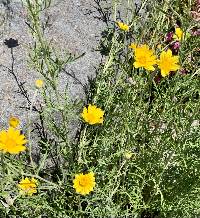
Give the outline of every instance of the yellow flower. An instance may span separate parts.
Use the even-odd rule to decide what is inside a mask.
[[[85,121],[86,122],[87,122],[92,125],[95,124],[99,124],[97,123],[101,124],[103,123],[103,119],[104,111],[102,109],[98,108],[94,105],[89,104],[89,106],[88,107],[84,107],[82,114],[81,114],[83,118]]]
[[[20,121],[17,117],[11,116],[9,119],[9,126],[15,128],[19,126],[20,122]]]
[[[121,22],[116,22],[119,28],[124,31],[129,31],[129,26],[128,25]]]
[[[44,84],[43,80],[38,79],[38,80],[35,81],[35,84],[36,88],[42,88]]]
[[[168,75],[169,75],[170,71],[175,71],[179,69],[180,69],[180,67],[178,63],[179,61],[179,57],[177,56],[172,56],[172,52],[169,48],[167,51],[163,51],[160,56],[160,60],[157,61],[157,63],[159,67],[161,70],[161,75],[164,77]]]
[[[153,50],[149,49],[150,48],[146,45],[141,45],[135,48],[135,58],[134,67],[137,68],[143,67],[147,70],[153,71],[154,70],[155,70],[154,66],[152,66],[156,64],[156,57],[153,53]]]
[[[27,143],[27,140],[26,140],[24,135],[19,133],[21,132],[20,131],[13,128],[14,127],[9,127],[9,129],[7,131],[3,130],[0,132],[0,151],[1,151],[5,153],[7,152],[11,154],[18,154],[18,153],[23,151],[27,148],[23,145]]]
[[[128,47],[135,50],[137,48],[137,44],[133,43],[130,43],[132,44]]]
[[[157,47],[160,51],[162,49],[162,45],[160,44],[158,44]]]
[[[131,157],[132,157],[134,153],[130,151],[128,151],[124,153],[124,157],[127,159],[131,159]]]
[[[35,193],[37,193],[37,180],[33,178],[30,179],[26,177],[26,178],[21,180],[18,185],[18,186],[20,189],[20,194],[24,195],[28,195],[31,196]]]
[[[175,35],[172,37],[176,40],[177,40],[181,41],[184,35],[182,30],[180,29],[182,28],[176,28],[175,31]]]
[[[93,172],[91,172],[87,174],[80,173],[82,174],[77,174],[75,175],[75,179],[73,181],[73,185],[74,183],[73,187],[76,191],[76,192],[81,194],[84,195],[88,194],[92,191],[95,186],[96,182],[95,181],[95,177]]]

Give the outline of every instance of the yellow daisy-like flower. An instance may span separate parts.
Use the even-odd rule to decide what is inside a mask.
[[[119,28],[124,31],[129,31],[129,26],[128,25],[121,22],[116,22]]]
[[[81,114],[83,118],[85,121],[86,122],[92,125],[95,124],[101,124],[103,123],[103,119],[104,111],[102,109],[98,108],[94,105],[89,104],[89,106],[88,107],[84,107],[82,114]]]
[[[26,140],[24,135],[19,133],[21,132],[20,131],[13,128],[14,127],[9,127],[9,129],[7,131],[3,130],[0,132],[0,151],[4,152],[4,153],[17,154],[25,150],[27,148],[23,145],[27,143],[27,140]]]
[[[44,84],[43,80],[38,79],[38,80],[35,81],[35,84],[36,88],[42,88]]]
[[[134,49],[135,53],[135,58],[134,67],[137,68],[143,67],[147,70],[151,71],[155,70],[154,66],[156,63],[156,57],[153,52],[153,50],[149,49],[150,48],[146,45],[141,45],[139,46],[138,46]]]
[[[175,35],[172,37],[176,40],[177,40],[181,41],[184,35],[183,30],[182,32],[181,28],[176,28],[175,31]]]
[[[80,173],[82,174],[77,174],[75,175],[75,179],[73,181],[73,185],[74,183],[73,188],[77,191],[75,192],[82,194],[80,195],[85,195],[90,193],[94,188],[96,183],[95,181],[95,177],[93,172],[91,172],[87,174]]]
[[[134,49],[138,48],[137,47],[137,44],[133,43],[131,43],[129,47],[129,48]]]
[[[157,61],[157,63],[159,67],[161,70],[161,75],[164,77],[170,74],[171,71],[175,71],[179,69],[180,69],[180,67],[178,63],[179,61],[179,57],[177,56],[172,56],[172,52],[169,48],[167,51],[163,51],[160,56],[160,60]]]
[[[24,195],[28,195],[31,196],[35,193],[37,193],[37,180],[33,178],[30,179],[26,177],[26,178],[21,180],[18,185],[18,186],[20,189],[20,194]]]
[[[19,126],[20,122],[20,121],[17,117],[11,116],[9,119],[9,126],[15,128],[17,128]]]

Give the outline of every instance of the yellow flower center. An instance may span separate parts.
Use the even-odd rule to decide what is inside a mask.
[[[79,181],[79,185],[83,187],[87,186],[88,182],[88,179],[84,177]]]
[[[141,55],[143,56],[138,57],[138,61],[143,65],[146,65],[147,63],[147,57],[145,55]]]
[[[88,119],[92,121],[96,120],[96,118],[95,114],[91,113],[88,113]]]
[[[161,66],[163,69],[164,70],[170,69],[171,64],[170,59],[166,57],[166,59],[162,61],[161,62]]]
[[[165,59],[161,60],[160,66],[163,71],[168,72],[172,70],[172,64],[173,66],[172,58],[167,56],[166,55]]]
[[[8,136],[5,142],[5,143],[7,146],[7,147],[11,148],[17,145],[16,141],[12,138]]]
[[[135,48],[135,59],[134,66],[135,68],[139,68],[143,67],[147,70],[151,70],[149,71],[155,70],[154,66],[156,63],[156,57],[153,52],[153,50],[149,49],[150,48],[146,45],[140,45],[136,47]]]

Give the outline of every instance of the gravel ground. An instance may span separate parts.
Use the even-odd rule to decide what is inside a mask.
[[[105,26],[103,22],[95,18],[93,18],[99,14],[87,14],[87,11],[93,8],[94,0],[60,0],[59,2],[53,3],[51,7],[44,13],[44,20],[48,15],[50,18],[48,27],[45,31],[47,38],[59,49],[63,51],[68,51],[73,54],[80,55],[85,53],[85,55],[69,66],[67,68],[68,72],[73,71],[78,79],[83,83],[87,83],[87,78],[95,75],[95,67],[99,64],[101,57],[99,53],[94,51],[97,47],[101,32]],[[30,32],[25,22],[27,19],[27,13],[25,9],[21,4],[20,1],[12,0],[9,4],[9,0],[0,0],[0,56],[1,54],[0,63],[1,67],[0,68],[1,79],[0,88],[0,125],[4,128],[7,124],[7,120],[10,115],[18,116],[22,122],[22,127],[27,119],[27,112],[19,106],[26,106],[26,100],[19,94],[17,85],[7,68],[11,68],[12,58],[11,51],[4,43],[5,39],[13,38],[18,40],[19,45],[13,49],[15,59],[14,70],[20,81],[26,83],[27,89],[31,95],[34,89],[34,81],[38,76],[28,65],[28,50],[32,43]],[[67,76],[61,78],[61,88],[64,88],[68,83],[71,96],[74,98],[78,98],[83,97],[83,91],[80,85],[75,84],[73,80]]]

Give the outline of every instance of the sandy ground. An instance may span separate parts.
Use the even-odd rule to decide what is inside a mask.
[[[4,43],[5,40],[11,38],[18,40],[19,46],[15,47],[13,50],[15,60],[14,65],[14,70],[20,82],[25,82],[25,85],[31,97],[34,90],[34,80],[40,76],[29,67],[28,60],[28,51],[32,45],[32,41],[29,29],[25,23],[27,20],[27,12],[20,2],[16,0],[0,0],[0,57],[0,79],[0,125],[3,127],[7,126],[7,121],[9,116],[12,115],[18,116],[22,122],[22,126],[26,123],[27,117],[27,111],[19,107],[26,106],[26,100],[19,94],[17,85],[12,76],[7,68],[11,68],[12,58],[11,51]],[[59,0],[59,2],[53,2],[52,6],[44,12],[44,20],[49,16],[49,20],[48,27],[45,31],[46,36],[59,49],[63,51],[68,51],[76,55],[80,55],[84,53],[86,54],[74,63],[67,66],[67,70],[71,72],[73,71],[76,76],[82,83],[87,84],[87,76],[95,76],[95,67],[99,64],[101,57],[98,52],[94,51],[97,47],[101,32],[105,26],[103,22],[93,17],[98,16],[97,12],[88,15],[88,10],[93,10],[94,0]],[[83,97],[83,92],[82,87],[74,82],[74,80],[64,75],[61,80],[61,88],[66,86],[68,84],[71,96],[74,98],[78,98]]]

